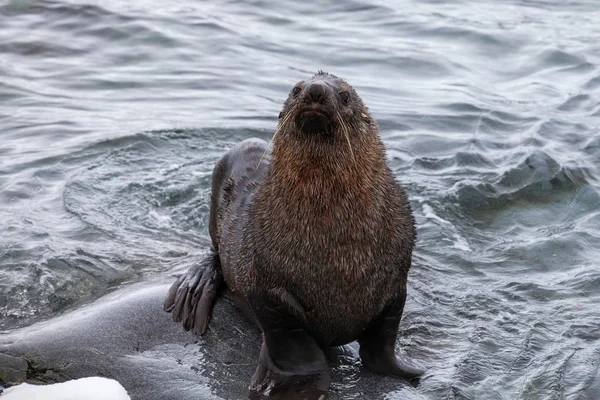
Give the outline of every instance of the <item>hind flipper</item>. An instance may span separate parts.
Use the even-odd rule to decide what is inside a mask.
[[[223,285],[223,278],[218,254],[212,248],[201,262],[192,267],[173,284],[169,290],[164,302],[164,311],[172,313],[174,322],[181,322],[185,330],[192,330],[195,334],[203,335],[207,330],[215,299]]]

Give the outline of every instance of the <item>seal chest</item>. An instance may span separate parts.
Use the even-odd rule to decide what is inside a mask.
[[[367,325],[401,289],[403,271],[399,263],[390,266],[386,259],[394,257],[394,241],[388,236],[397,221],[392,217],[385,218],[385,197],[390,195],[383,187],[365,181],[380,180],[380,176],[368,176],[370,170],[360,174],[353,162],[335,167],[346,170],[331,171],[330,166],[311,165],[305,168],[285,159],[278,160],[274,153],[274,172],[266,181],[258,195],[254,212],[257,231],[253,233],[254,240],[262,245],[256,249],[260,260],[249,267],[256,270],[255,281],[247,285],[286,287],[305,309],[311,331],[325,344],[343,344],[356,339],[358,335]],[[276,166],[279,161],[298,171],[310,171],[296,176],[280,176]],[[412,225],[403,228],[412,232]],[[385,168],[377,174],[387,172]]]

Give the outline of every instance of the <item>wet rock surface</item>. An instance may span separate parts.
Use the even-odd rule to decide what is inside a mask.
[[[118,380],[134,399],[158,400],[213,399],[246,399],[248,385],[255,368],[260,346],[260,331],[243,317],[225,296],[217,302],[209,330],[205,336],[199,337],[185,331],[162,310],[162,302],[169,285],[144,283],[134,285],[108,295],[91,304],[48,321],[35,324],[0,336],[0,379],[5,382],[51,383],[89,376],[102,376]],[[364,398],[384,398],[384,393],[401,393],[409,398],[421,398],[409,382],[392,378],[378,376],[364,370],[357,356],[357,346],[355,342],[347,347],[330,349],[329,356],[334,378],[329,399]]]

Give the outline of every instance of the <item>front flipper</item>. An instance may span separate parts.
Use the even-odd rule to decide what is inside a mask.
[[[307,332],[304,311],[297,301],[283,287],[263,293],[249,292],[248,297],[250,305],[263,332],[263,340],[258,365],[250,386],[250,399],[320,400],[324,398],[330,383],[330,375],[324,352],[312,336]]]
[[[206,332],[211,315],[215,299],[223,283],[223,278],[218,254],[212,248],[202,261],[198,264],[192,267],[173,284],[169,290],[164,302],[164,310],[172,313],[174,322],[182,322],[184,329],[189,330],[197,334],[202,335]]]
[[[395,303],[387,307],[371,324],[362,334],[359,339],[360,347],[360,356],[363,363],[366,367],[374,372],[384,375],[393,375],[406,378],[415,378],[425,373],[425,369],[421,368],[406,356],[399,356],[395,354],[395,345],[400,321],[405,303],[406,295],[404,295]]]

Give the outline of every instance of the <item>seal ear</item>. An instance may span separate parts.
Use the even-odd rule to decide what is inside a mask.
[[[283,115],[283,111],[280,111],[279,116],[278,114],[278,119],[281,119]]]
[[[366,114],[362,113],[361,112],[361,116],[364,121],[368,124],[372,121],[371,120]]]

